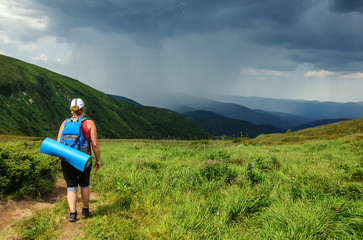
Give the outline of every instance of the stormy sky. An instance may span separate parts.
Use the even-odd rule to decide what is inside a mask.
[[[199,96],[212,96],[218,94],[327,101],[348,102],[363,101],[363,1],[357,0],[147,0],[0,0],[0,53],[26,61],[79,80],[106,93],[121,95],[146,104],[155,96],[168,92],[181,92]]]

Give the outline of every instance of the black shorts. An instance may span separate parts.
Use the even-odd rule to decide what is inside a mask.
[[[77,191],[78,185],[82,188],[88,188],[89,186],[90,174],[92,166],[92,162],[87,168],[85,168],[84,172],[79,171],[79,170],[74,167],[69,163],[62,159],[61,163],[63,175],[65,180],[67,184],[67,190],[76,191]]]

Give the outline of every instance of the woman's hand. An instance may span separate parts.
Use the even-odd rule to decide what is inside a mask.
[[[97,171],[101,168],[101,164],[100,161],[96,161],[94,165],[95,171]]]

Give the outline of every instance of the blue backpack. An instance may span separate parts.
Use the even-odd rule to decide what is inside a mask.
[[[62,132],[60,142],[67,145],[68,146],[79,150],[87,154],[88,154],[89,143],[85,139],[82,130],[82,122],[88,118],[82,118],[77,121],[74,122],[73,123],[69,117],[66,121],[64,128]]]

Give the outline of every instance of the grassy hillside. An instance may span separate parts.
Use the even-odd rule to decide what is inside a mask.
[[[314,121],[304,124],[296,126],[291,129],[293,131],[297,131],[309,128],[311,128],[315,127],[329,124],[343,121],[352,120],[350,119],[346,119],[341,118],[337,119],[323,119]]]
[[[287,132],[283,134],[277,134],[261,135],[254,139],[248,141],[248,143],[263,144],[269,144],[302,143],[310,141],[337,139],[343,137],[349,136],[349,140],[358,140],[363,139],[363,118],[358,118],[353,120],[343,121],[339,122],[317,127],[311,128],[306,129],[295,132]]]
[[[180,138],[186,139],[205,138],[211,136],[196,125],[169,111],[157,108],[140,106],[121,101],[88,86],[76,80],[12,58],[0,55],[0,134],[55,137],[60,125],[64,119],[70,116],[69,108],[70,100],[78,96],[86,102],[86,116],[96,122],[100,137],[107,138]]]

